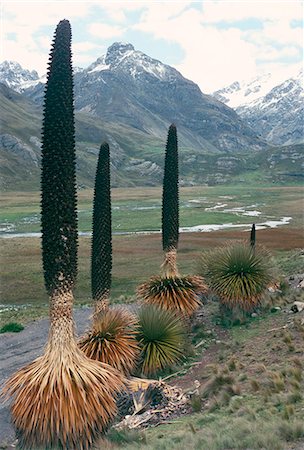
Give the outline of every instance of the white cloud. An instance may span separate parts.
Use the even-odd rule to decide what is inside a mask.
[[[44,74],[47,66],[48,54],[46,52],[50,47],[52,36],[48,37],[44,34],[38,37],[34,34],[40,32],[45,33],[45,26],[51,27],[54,30],[59,21],[65,18],[73,19],[82,18],[89,13],[91,6],[85,3],[65,2],[58,1],[48,2],[34,2],[30,1],[16,2],[10,2],[4,1],[2,7],[2,35],[1,37],[3,46],[2,59],[17,60],[23,67],[31,69],[35,68],[40,74]],[[14,33],[15,39],[8,39],[9,33]]]
[[[222,0],[223,1],[204,2],[202,10],[195,8],[184,9],[184,5],[179,4],[179,11],[174,15],[172,5],[167,4],[164,8],[158,8],[155,3],[143,13],[140,22],[133,27],[143,32],[150,33],[156,38],[178,43],[183,50],[185,55],[184,59],[175,67],[186,76],[199,84],[203,91],[211,92],[236,80],[248,79],[254,77],[261,68],[257,62],[260,56],[266,60],[265,53],[269,53],[271,47],[271,61],[289,56],[296,56],[301,45],[301,30],[291,28],[290,21],[301,17],[302,7],[300,3],[291,1],[284,3],[249,1],[237,2]],[[256,19],[263,25],[261,29],[244,30],[235,27],[237,23],[248,19]],[[282,48],[277,50],[278,44]],[[226,27],[221,26],[224,22]]]
[[[303,10],[303,5],[301,1],[293,0],[278,1],[256,0],[255,1],[249,0],[236,1],[226,0],[216,1],[204,2],[203,7],[203,18],[204,22],[213,23],[218,23],[222,21],[227,22],[236,22],[252,18],[270,21],[284,20],[301,19]]]
[[[88,31],[91,35],[95,37],[99,37],[103,39],[109,39],[121,36],[124,34],[124,28],[118,26],[114,26],[102,23],[93,23],[88,26]]]
[[[134,46],[141,51],[142,32],[148,36],[154,46],[153,55],[157,58],[158,49],[165,41],[179,45],[183,52],[183,59],[175,66],[185,76],[198,83],[204,92],[210,92],[238,79],[252,78],[260,71],[275,67],[274,62],[282,66],[285,57],[290,65],[291,57],[296,58],[302,47],[301,28],[291,28],[291,20],[301,20],[303,5],[301,1],[285,0],[287,1],[247,0],[238,1],[226,0],[196,2],[172,0],[162,1],[78,1],[72,0],[42,1],[15,1],[4,0],[2,24],[3,59],[15,59],[25,67],[45,72],[51,40],[50,27],[54,30],[57,23],[64,18],[71,20],[73,35],[73,61],[78,65],[88,65],[104,52],[105,48],[100,45],[105,40],[128,39],[127,31],[132,32]],[[245,24],[252,19],[259,21],[262,29],[246,28]],[[238,23],[243,23],[243,28],[237,27]],[[162,58],[165,63],[170,62]]]

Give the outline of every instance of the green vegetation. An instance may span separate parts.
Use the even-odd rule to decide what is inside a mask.
[[[200,383],[199,391],[191,401],[193,412],[169,421],[169,423],[141,430],[137,433],[132,430],[120,430],[122,438],[116,440],[115,432],[112,440],[111,432],[107,437],[109,447],[105,443],[103,448],[117,448],[148,450],[160,449],[165,450],[175,449],[206,450],[249,449],[282,450],[301,449],[304,441],[304,426],[302,418],[304,402],[303,393],[304,382],[303,371],[302,348],[304,328],[295,318],[287,337],[284,327],[288,316],[282,312],[275,315],[265,315],[258,321],[252,320],[249,324],[232,329],[230,333],[225,333],[225,341],[209,349],[205,347],[202,352],[202,364],[185,375],[185,379],[176,377],[173,382],[187,391],[192,390],[194,381]],[[203,324],[208,323],[208,318],[213,312],[212,303],[205,306]],[[290,351],[290,341],[294,348]]]
[[[22,324],[15,322],[10,322],[0,328],[0,333],[12,332],[16,333],[21,331],[25,328],[24,327]]]
[[[302,210],[303,194],[303,186],[276,187],[267,184],[255,186],[213,186],[180,187],[180,195],[179,210],[181,227],[189,226],[215,224],[248,224],[248,228],[252,223],[252,216],[243,215],[242,211],[257,210],[261,213],[256,220],[256,224],[270,220],[278,220],[284,217],[293,217],[288,227],[295,228],[303,226]],[[150,230],[161,230],[161,188],[130,188],[122,189],[118,188],[112,190],[112,203],[113,209],[112,224],[114,232]],[[12,231],[21,232],[40,232],[40,201],[38,193],[22,192],[2,192],[0,221],[3,227],[11,226]],[[78,192],[79,226],[80,231],[90,232],[92,227],[92,212],[93,190],[82,190]],[[218,204],[227,205],[218,208]]]
[[[165,311],[152,305],[142,306],[138,314],[139,321],[138,336],[139,344],[141,349],[140,362],[141,372],[146,375],[155,375],[158,371],[163,370],[175,363],[182,358],[184,349],[185,335],[185,331],[179,318],[169,311]]]
[[[231,244],[224,247],[212,250],[207,254],[203,254],[201,261],[201,273],[205,278],[208,285],[219,297],[222,304],[230,309],[238,309],[242,311],[250,311],[259,304],[262,294],[272,279],[270,257],[267,251],[258,247],[254,251],[247,241],[242,243]]]

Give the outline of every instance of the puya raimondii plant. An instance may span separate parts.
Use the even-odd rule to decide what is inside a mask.
[[[253,252],[252,246],[245,242],[238,242],[233,244],[229,244],[204,254],[201,260],[201,274],[204,276],[209,287],[213,291],[219,296],[220,302],[223,306],[231,310],[235,309],[247,312],[252,311],[260,302],[263,293],[272,279],[272,266],[270,256],[267,250],[262,247],[257,246]]]
[[[15,373],[7,382],[4,392],[13,396],[11,408],[13,422],[18,439],[18,445],[22,448],[43,448],[88,449],[96,438],[104,431],[116,412],[115,397],[117,391],[121,389],[123,382],[121,375],[111,367],[89,359],[79,350],[75,339],[72,313],[73,301],[73,290],[77,273],[77,229],[74,118],[73,101],[73,82],[71,58],[71,28],[68,20],[61,20],[57,26],[55,33],[50,55],[44,104],[44,112],[42,138],[41,215],[42,219],[42,254],[45,285],[50,298],[50,327],[48,341],[43,355]]]
[[[110,309],[109,304],[112,274],[112,235],[110,169],[110,151],[109,146],[105,141],[101,146],[98,161],[95,181],[93,215],[92,253],[91,262],[91,280],[94,309],[92,328],[79,340],[79,346],[88,357],[107,363],[124,373],[128,374],[134,368],[139,351],[138,344],[136,339],[137,321],[136,317],[123,307]]]
[[[172,123],[169,128],[166,146],[163,184],[162,207],[162,245],[164,253],[164,261],[161,267],[161,276],[152,277],[149,281],[138,287],[138,295],[147,303],[153,304],[167,310],[171,310],[183,316],[190,317],[200,305],[199,294],[206,291],[206,287],[201,277],[197,276],[180,276],[177,268],[176,259],[179,236],[179,183],[178,160],[178,143],[176,126]]]

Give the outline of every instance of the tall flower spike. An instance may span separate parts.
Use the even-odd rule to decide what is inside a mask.
[[[93,227],[91,272],[92,294],[94,305],[94,311],[92,329],[85,334],[79,341],[79,347],[90,358],[109,364],[113,367],[127,374],[134,368],[139,350],[136,338],[137,321],[135,316],[124,308],[109,309],[109,299],[111,284],[112,258],[111,200],[110,179],[110,153],[109,146],[105,141],[101,146],[98,161],[95,182],[93,213]]]
[[[162,207],[162,243],[164,252],[166,253],[172,250],[176,250],[178,245],[179,229],[179,202],[178,179],[178,153],[177,132],[175,124],[171,124],[169,128],[166,147],[164,173]]]
[[[152,278],[138,287],[137,294],[147,303],[152,304],[166,310],[171,310],[183,316],[191,316],[200,304],[199,295],[208,290],[201,277],[195,276],[190,276],[184,277],[180,276],[177,269],[176,258],[179,234],[179,201],[178,178],[178,153],[177,132],[176,127],[173,123],[169,128],[166,146],[163,187],[162,208],[162,243],[164,254],[164,261],[161,267],[161,276]]]
[[[5,385],[4,394],[14,396],[11,408],[13,422],[18,439],[18,446],[23,449],[48,448],[57,448],[87,450],[98,436],[105,430],[116,412],[115,395],[123,386],[122,376],[111,367],[89,359],[78,349],[74,334],[74,323],[72,315],[73,299],[72,290],[77,276],[77,226],[76,203],[75,154],[72,69],[71,60],[71,29],[68,20],[62,20],[56,28],[54,45],[51,51],[51,60],[45,95],[43,127],[41,199],[43,268],[46,288],[50,298],[50,328],[48,341],[44,354],[14,374]]]
[[[100,149],[96,173],[94,194],[93,215],[92,255],[91,266],[91,274],[92,296],[96,313],[105,309],[108,305],[108,300],[111,286],[112,262],[112,236],[111,201],[110,178],[110,151],[108,143],[104,142],[101,146]]]

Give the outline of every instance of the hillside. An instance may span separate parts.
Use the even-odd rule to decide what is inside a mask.
[[[186,79],[175,69],[138,51],[130,44],[114,43],[103,56],[99,58],[86,69],[77,69],[74,76],[75,92],[77,162],[77,177],[79,188],[92,187],[99,148],[102,141],[107,140],[111,147],[112,180],[113,186],[157,185],[161,183],[164,152],[168,126],[173,122],[177,124],[180,156],[180,175],[181,185],[230,183],[236,181],[247,182],[253,179],[277,182],[296,182],[301,175],[299,168],[302,146],[271,147],[258,137],[253,129],[247,126],[233,110],[214,98],[203,94],[195,83]],[[15,189],[35,190],[39,188],[40,140],[44,83],[34,72],[24,71],[19,64],[2,63],[0,73],[2,82],[0,86],[1,112],[2,122],[0,140],[1,170],[1,188],[6,190]]]

